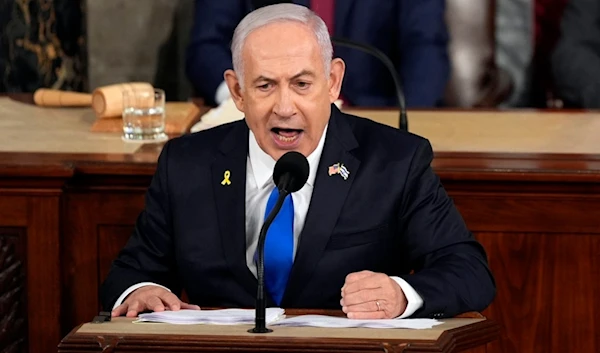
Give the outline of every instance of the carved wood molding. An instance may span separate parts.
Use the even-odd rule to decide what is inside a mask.
[[[24,243],[25,239],[25,230],[21,228],[0,228],[0,352],[19,352],[24,351],[25,342],[27,341],[26,318],[25,310],[26,306],[24,293],[25,279],[23,268],[24,254],[19,254],[17,243]]]
[[[237,352],[302,353],[322,352],[385,353],[446,353],[464,350],[477,347],[482,347],[487,343],[498,339],[500,334],[498,324],[490,319],[446,331],[436,340],[416,340],[412,342],[396,339],[350,339],[314,337],[278,337],[232,336],[164,334],[107,334],[81,333],[77,332],[81,326],[74,329],[60,343],[58,349],[59,353],[76,352],[98,352],[98,347],[104,352],[224,352],[232,353]]]

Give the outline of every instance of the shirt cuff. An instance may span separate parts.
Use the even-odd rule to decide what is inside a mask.
[[[414,288],[403,279],[399,277],[391,276],[390,278],[394,280],[400,287],[404,293],[407,300],[407,306],[402,314],[398,318],[400,319],[408,317],[411,315],[423,306],[423,300],[420,295],[416,292]]]
[[[215,102],[219,105],[220,105],[225,101],[230,98],[230,94],[229,89],[225,81],[221,82],[217,89],[215,96]]]
[[[147,286],[156,286],[161,287],[165,289],[170,292],[171,292],[169,289],[161,285],[151,282],[141,282],[130,287],[122,293],[115,303],[112,310],[113,310],[118,306],[122,304],[126,297],[134,291],[142,287]]]

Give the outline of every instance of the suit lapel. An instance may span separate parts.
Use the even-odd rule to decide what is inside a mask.
[[[236,125],[221,143],[216,157],[211,166],[212,181],[223,251],[229,267],[236,278],[251,295],[255,296],[257,289],[257,281],[248,268],[246,262],[245,202],[246,166],[248,150],[248,138],[249,132],[244,120]],[[224,183],[225,178],[230,181]],[[228,171],[229,177],[225,175]]]
[[[311,200],[306,219],[298,244],[296,255],[282,304],[289,307],[297,300],[305,285],[311,278],[328,242],[360,165],[360,161],[349,152],[358,146],[352,132],[337,108],[332,106],[332,116],[330,120],[325,143],[319,165]],[[328,167],[337,163],[342,163],[350,173],[346,181],[340,174],[328,175]]]

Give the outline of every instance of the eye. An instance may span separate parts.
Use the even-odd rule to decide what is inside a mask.
[[[310,87],[310,83],[303,81],[298,81],[296,84],[297,87],[301,89],[306,89]]]
[[[270,84],[272,83],[267,83],[257,86],[258,89],[262,91],[266,91],[270,89],[272,85]]]

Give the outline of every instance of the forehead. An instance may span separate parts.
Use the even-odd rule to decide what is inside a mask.
[[[244,63],[244,69],[249,72],[268,70],[275,70],[283,68],[289,68],[301,65],[302,66],[311,67],[313,71],[323,70],[320,49],[315,35],[305,24],[294,22],[279,22],[267,25],[257,29],[250,33],[245,42],[242,52]]]

